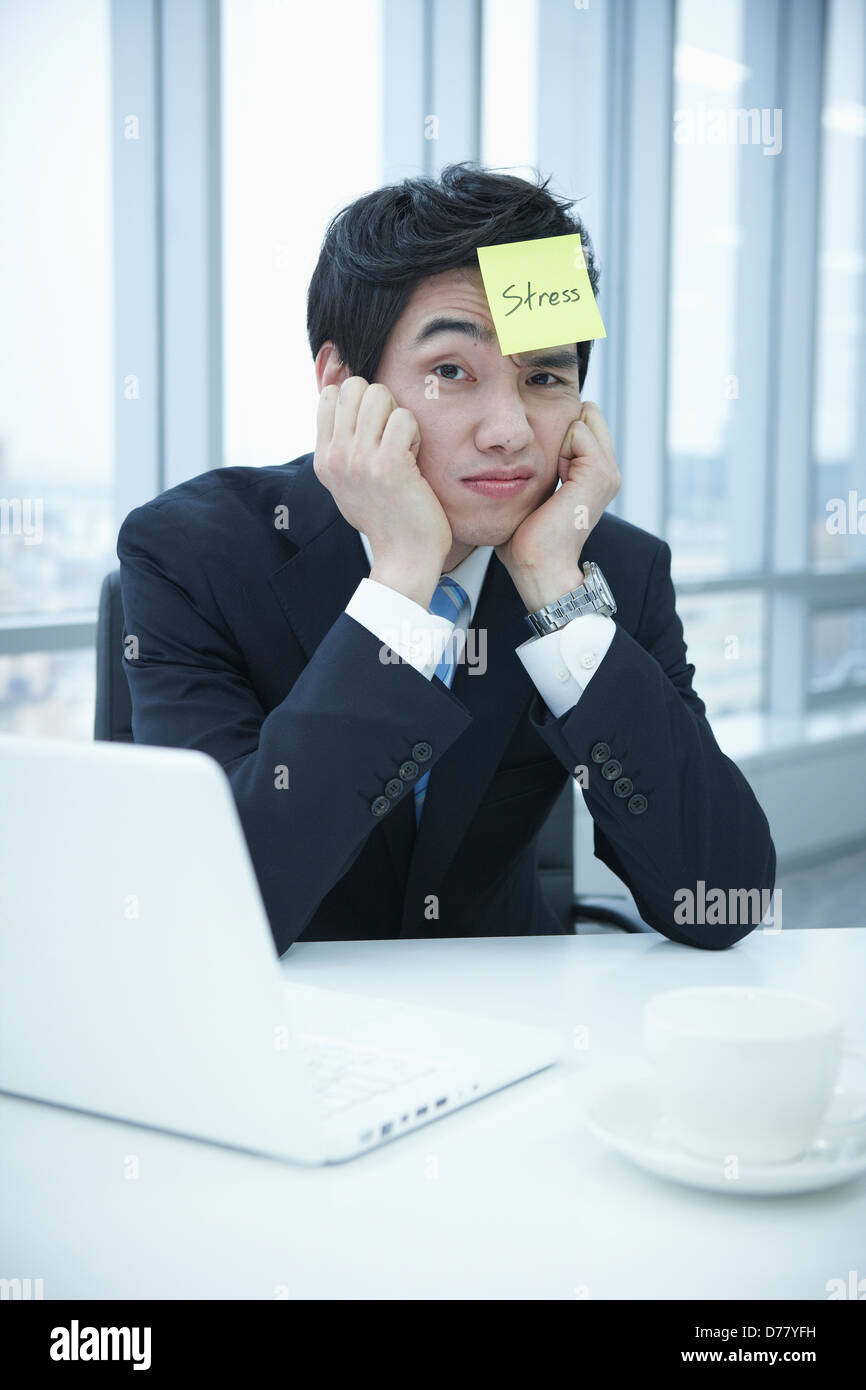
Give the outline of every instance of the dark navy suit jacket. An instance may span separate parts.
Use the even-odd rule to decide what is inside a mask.
[[[379,639],[342,610],[369,568],[359,534],[342,516],[307,455],[289,465],[214,469],[173,488],[128,514],[118,535],[125,633],[138,639],[138,656],[126,662],[135,742],[203,750],[223,766],[231,785],[279,954],[298,940],[545,934],[563,931],[541,891],[536,859],[538,832],[568,777],[582,764],[590,779],[582,794],[594,820],[595,853],[628,886],[646,923],[675,941],[708,948],[728,947],[755,925],[677,925],[674,894],[682,888],[773,890],[776,858],[766,817],[739,768],[719,750],[695,690],[670,577],[670,547],[646,531],[605,513],[587,538],[580,559],[599,563],[617,599],[614,639],[577,704],[558,719],[547,708],[514,650],[529,636],[524,605],[496,554],[492,555],[471,626],[487,633],[486,672],[459,662],[451,689],[402,661],[382,662]],[[619,761],[635,793],[619,797],[601,767]],[[432,769],[419,830],[415,829],[413,784]],[[382,799],[403,768],[403,793]]]

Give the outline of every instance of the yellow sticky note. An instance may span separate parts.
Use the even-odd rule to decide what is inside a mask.
[[[503,356],[607,337],[592,290],[579,233],[476,248],[485,290]]]

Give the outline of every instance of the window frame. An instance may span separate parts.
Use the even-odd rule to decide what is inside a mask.
[[[129,511],[177,483],[222,463],[221,0],[188,0],[183,6],[111,0],[112,132],[114,226],[115,514],[118,527]],[[579,11],[570,0],[538,0],[537,165],[564,195],[578,198],[603,269],[603,312],[609,338],[594,347],[585,393],[600,403],[616,440],[624,484],[611,508],[664,538],[669,507],[666,432],[675,33],[678,0],[614,0]],[[803,282],[804,251],[817,271],[821,137],[828,0],[765,0],[746,25],[760,25],[755,58],[784,112],[786,140],[797,146],[797,158],[773,171],[773,224],[779,233],[770,319],[758,327],[777,364],[767,379],[763,563],[746,574],[674,581],[681,595],[761,589],[769,604],[762,684],[766,715],[787,717],[862,700],[857,690],[808,695],[807,678],[810,619],[820,609],[862,606],[866,567],[815,568],[810,550],[809,526],[815,482],[812,431],[816,273]],[[482,159],[483,37],[488,0],[383,0],[383,168],[387,182],[418,171],[434,174],[450,159]],[[94,646],[96,606],[90,612],[0,618],[0,655]],[[562,94],[575,72],[581,72],[581,121],[562,121]],[[659,270],[649,293],[634,293],[648,253]],[[752,200],[744,212],[752,231],[768,216],[767,200]],[[437,140],[425,136],[425,116],[445,112]],[[138,380],[137,399],[124,394],[130,375]],[[664,113],[648,131],[646,111]],[[137,121],[137,138],[128,139],[129,117]]]

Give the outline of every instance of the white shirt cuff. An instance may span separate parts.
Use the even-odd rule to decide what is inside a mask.
[[[554,717],[558,718],[575,705],[606,654],[615,634],[615,623],[611,617],[599,613],[591,612],[574,618],[561,630],[542,636],[531,637],[515,650]]]
[[[455,623],[431,613],[413,600],[393,589],[369,578],[363,578],[346,606],[345,612],[375,635],[384,645],[379,657],[386,661],[385,647],[395,652],[429,680],[433,675],[454,632]]]

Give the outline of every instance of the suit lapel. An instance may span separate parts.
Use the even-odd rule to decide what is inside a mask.
[[[298,641],[309,660],[346,605],[361,579],[370,573],[360,536],[343,518],[330,494],[316,476],[310,459],[295,475],[287,475],[282,496],[290,519],[290,527],[282,533],[287,559],[269,578],[269,582]]]

